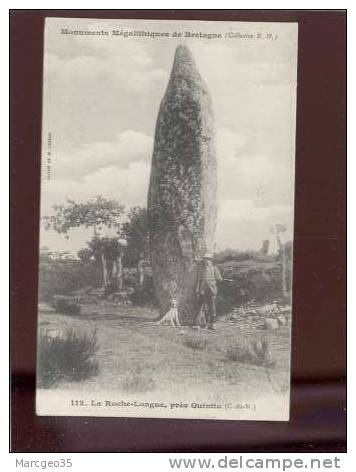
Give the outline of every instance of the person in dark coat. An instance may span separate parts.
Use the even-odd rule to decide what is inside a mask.
[[[201,266],[199,270],[196,290],[197,300],[197,317],[205,306],[207,326],[208,330],[213,330],[216,316],[216,298],[218,291],[218,287],[217,282],[221,281],[222,279],[221,275],[217,267],[214,266],[213,261],[213,256],[208,253],[204,255]]]

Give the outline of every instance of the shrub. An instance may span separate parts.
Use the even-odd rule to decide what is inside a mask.
[[[59,336],[52,337],[47,334],[41,333],[39,337],[37,377],[38,386],[41,388],[49,388],[57,384],[62,381],[80,381],[89,378],[98,374],[99,368],[98,361],[94,358],[98,349],[97,336],[97,330],[90,333],[78,334],[72,329],[66,331],[63,337]]]
[[[135,287],[139,282],[138,270],[135,267],[134,269],[130,268],[125,268],[123,271],[123,281],[125,286],[130,287]]]
[[[121,383],[122,388],[126,391],[132,393],[144,393],[148,391],[154,390],[155,386],[155,381],[150,377],[142,373],[142,369],[139,365],[135,365],[137,366],[132,367],[128,374],[124,377]]]
[[[145,276],[143,287],[136,285],[133,293],[129,295],[130,299],[133,305],[142,306],[147,306],[156,307],[157,303],[153,281],[152,276]]]
[[[239,340],[234,344],[227,347],[226,352],[226,356],[229,360],[236,361],[241,363],[250,364],[267,367],[271,367],[275,365],[275,360],[271,356],[270,350],[269,343],[265,338],[258,340]]]
[[[57,312],[69,315],[76,315],[80,314],[81,309],[80,305],[77,301],[70,297],[62,296],[54,296],[51,302],[51,305]]]
[[[188,347],[192,349],[199,350],[203,350],[206,348],[207,344],[207,340],[205,338],[201,338],[198,334],[193,336],[187,336],[187,337],[183,339],[183,344]]]
[[[101,286],[102,282],[102,277],[100,265],[95,264],[84,264],[78,261],[67,261],[55,260],[53,261],[40,263],[39,270],[39,301],[49,302],[55,294],[64,295],[69,293],[89,286],[96,287]]]
[[[247,260],[252,258],[252,255],[250,251],[240,251],[242,250],[228,248],[224,250],[217,253],[214,258],[215,259],[217,263],[221,263],[229,261],[242,261]]]
[[[245,250],[233,249],[229,248],[224,250],[217,253],[214,258],[217,263],[222,263],[232,261],[242,261],[253,260],[263,262],[271,262],[276,260],[277,256],[273,255],[264,254],[260,251],[249,249],[250,250]]]
[[[244,261],[231,261],[218,264],[219,269],[222,275],[225,280],[219,284],[218,294],[216,303],[218,315],[223,315],[231,312],[234,307],[245,303],[249,300],[254,299],[258,302],[264,303],[271,300],[280,298],[282,295],[281,270],[280,264],[274,260],[270,262],[253,260],[248,260]]]

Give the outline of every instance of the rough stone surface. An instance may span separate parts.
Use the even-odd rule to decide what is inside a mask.
[[[167,89],[161,103],[157,120],[148,199],[151,262],[156,293],[163,314],[169,309],[171,299],[175,298],[178,302],[179,315],[183,323],[190,324],[194,316],[196,279],[198,263],[205,251],[214,252],[214,247],[217,207],[217,168],[215,156],[214,131],[214,121],[211,101],[207,88],[198,71],[189,49],[185,46],[178,46],[175,53],[174,61]]]

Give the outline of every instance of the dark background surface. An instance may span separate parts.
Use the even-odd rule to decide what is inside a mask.
[[[346,450],[346,212],[346,11],[255,10],[10,10],[10,54],[11,224],[11,311],[10,318],[11,368],[11,450],[15,452],[290,452],[341,452]],[[67,17],[221,20],[232,21],[286,21],[299,23],[296,158],[296,186],[293,303],[292,370],[291,413],[289,422],[262,422],[76,417],[36,417],[35,412],[35,383],[37,308],[37,285],[42,95],[43,32],[44,18],[49,16]]]

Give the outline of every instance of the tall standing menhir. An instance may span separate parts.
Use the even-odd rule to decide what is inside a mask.
[[[168,311],[172,299],[177,300],[180,319],[185,324],[191,324],[196,314],[196,282],[198,267],[204,252],[214,252],[214,245],[217,211],[217,166],[215,154],[214,123],[211,99],[207,88],[197,69],[193,56],[186,46],[181,45],[176,48],[173,66],[167,88],[161,103],[156,125],[148,200],[148,210],[151,260],[155,289],[162,313]]]

